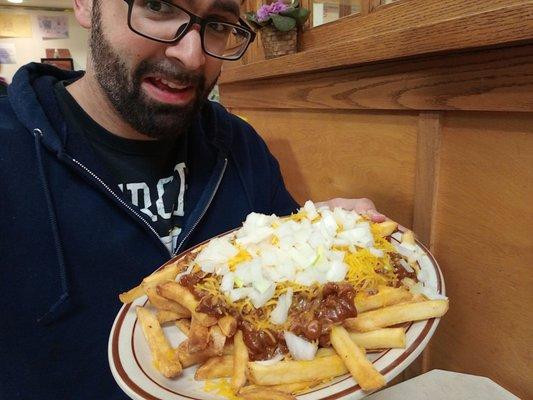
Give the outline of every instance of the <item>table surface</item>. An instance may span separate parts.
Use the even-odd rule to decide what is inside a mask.
[[[496,400],[515,400],[520,399],[488,378],[484,377],[436,369],[414,378],[378,392],[370,395],[365,398],[367,400],[403,400],[407,399],[412,400],[483,400],[487,399]]]

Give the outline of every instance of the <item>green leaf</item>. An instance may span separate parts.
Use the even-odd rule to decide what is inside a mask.
[[[280,31],[286,32],[291,30],[292,29],[296,26],[296,20],[292,18],[280,15],[272,15],[271,18],[275,27]]]
[[[299,13],[299,9],[290,7],[291,8],[289,8],[283,12],[279,12],[281,13],[279,15],[291,17],[291,18],[295,19],[298,17]]]
[[[310,15],[310,11],[307,9],[303,8],[299,8],[298,11],[298,15],[295,17],[298,22],[299,25],[303,25],[309,17]]]

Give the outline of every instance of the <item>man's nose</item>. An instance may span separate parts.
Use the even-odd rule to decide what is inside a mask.
[[[165,56],[174,58],[180,61],[186,69],[193,71],[200,69],[205,64],[206,56],[202,48],[200,27],[194,25],[176,44],[166,47]]]

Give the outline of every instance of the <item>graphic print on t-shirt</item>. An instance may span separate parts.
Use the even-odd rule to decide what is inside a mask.
[[[174,167],[173,175],[159,179],[157,182],[138,182],[122,183],[118,185],[120,189],[133,205],[139,208],[141,212],[148,216],[159,235],[161,240],[171,253],[175,249],[178,237],[181,232],[178,221],[184,216],[184,197],[186,186],[185,172],[186,168],[185,163],[181,162]]]

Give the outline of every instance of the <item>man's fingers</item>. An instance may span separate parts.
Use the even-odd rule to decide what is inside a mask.
[[[377,211],[374,204],[371,200],[366,198],[356,199],[335,198],[324,202],[320,202],[316,203],[317,208],[325,206],[329,207],[331,209],[338,207],[348,210],[353,210],[360,214],[367,216],[374,222],[382,222],[386,220],[386,216],[382,214]]]
[[[379,222],[384,222],[387,218],[386,216],[380,213],[374,209],[369,209],[371,210],[367,210],[364,214],[365,214],[370,218],[372,222],[381,223]]]

